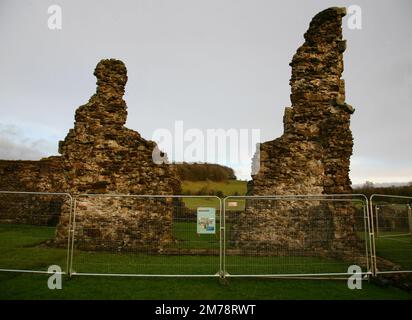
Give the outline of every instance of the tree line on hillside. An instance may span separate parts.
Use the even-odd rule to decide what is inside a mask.
[[[376,186],[371,182],[366,182],[365,184],[359,187],[353,189],[353,193],[358,193],[366,195],[369,198],[373,194],[379,194],[392,195],[405,196],[412,197],[412,181],[408,185],[398,186],[393,185],[391,186]],[[406,202],[403,200],[389,199],[385,199],[386,202]]]
[[[208,186],[204,186],[198,190],[192,191],[190,190],[186,190],[181,193],[184,195],[194,195],[203,196],[207,195],[221,197],[219,198],[224,198],[227,196],[237,196],[242,195],[237,191],[231,192],[233,193],[228,193],[228,194],[221,190],[216,190],[212,188],[206,187]]]
[[[172,164],[176,167],[178,175],[182,180],[191,181],[204,181],[208,180],[212,181],[216,181],[235,180],[236,178],[234,171],[232,168],[216,164],[200,163],[184,163],[186,162],[178,164]]]

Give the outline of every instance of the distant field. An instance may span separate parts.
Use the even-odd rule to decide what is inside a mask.
[[[227,196],[232,195],[245,195],[247,190],[247,181],[231,180],[226,181],[219,182],[211,181],[183,181],[182,186],[182,190],[184,194],[188,194],[197,195],[201,191],[203,191],[202,194],[205,195],[209,194],[211,191],[215,193],[221,191],[223,195]]]
[[[219,182],[211,181],[198,181],[194,182],[190,181],[184,181],[182,184],[182,193],[186,195],[216,195],[219,191],[221,197],[237,195],[241,196],[246,194],[247,188],[247,181],[231,180]],[[202,206],[215,207],[217,210],[219,205],[216,200],[210,200],[198,198],[187,198],[183,200],[187,207],[191,209],[195,209],[198,207]],[[227,208],[230,210],[244,210],[244,200],[238,200],[238,206],[234,208]]]

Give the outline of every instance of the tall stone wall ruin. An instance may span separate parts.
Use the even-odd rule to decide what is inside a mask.
[[[127,115],[127,107],[123,97],[127,80],[127,71],[123,62],[113,59],[99,61],[94,73],[97,79],[97,87],[96,92],[87,103],[76,110],[74,128],[70,129],[64,141],[59,141],[59,155],[36,161],[0,161],[0,190],[39,192],[65,192],[73,195],[86,194],[168,195],[180,193],[180,183],[175,168],[167,163],[155,164],[152,159],[152,152],[157,146],[155,142],[146,140],[137,132],[125,127]],[[172,219],[174,204],[172,199],[139,199],[112,197],[82,197],[77,201],[76,220],[76,240],[78,245],[88,249],[123,248],[158,248],[172,240]],[[0,198],[0,221],[6,222],[57,225],[56,244],[66,245],[67,241],[70,210],[68,204],[59,197],[21,194],[22,195],[2,194]]]
[[[292,74],[290,81],[292,106],[285,109],[284,118],[284,132],[281,137],[261,144],[255,156],[254,173],[247,192],[251,195],[314,195],[351,193],[351,183],[349,177],[349,165],[352,152],[353,140],[350,128],[350,118],[355,110],[345,102],[345,84],[341,76],[343,69],[343,53],[347,44],[342,38],[342,18],[346,13],[344,8],[330,8],[319,13],[313,18],[307,31],[304,36],[305,42],[297,51],[291,62]],[[247,201],[246,209],[233,228],[233,241],[244,246],[261,247],[285,250],[302,250],[307,249],[312,252],[330,250],[344,250],[356,248],[355,219],[353,210],[342,204],[329,204],[316,201],[277,201],[275,205],[267,205],[263,199],[258,205],[256,201]]]
[[[305,42],[297,51],[290,64],[292,68],[292,75],[290,81],[292,106],[285,109],[284,118],[284,133],[280,138],[260,144],[260,169],[253,177],[253,194],[257,195],[274,194],[323,194],[348,193],[352,191],[349,176],[350,157],[352,153],[353,141],[350,125],[350,118],[354,111],[352,107],[345,103],[345,84],[341,76],[343,69],[343,53],[346,47],[346,42],[342,38],[342,18],[345,14],[345,8],[331,8],[317,14],[312,20],[309,28],[305,35]]]
[[[167,164],[155,164],[152,158],[152,153],[156,146],[155,142],[146,140],[137,132],[124,127],[127,116],[127,108],[123,96],[128,75],[124,63],[118,60],[111,59],[99,61],[94,73],[97,79],[97,90],[87,103],[76,110],[74,128],[70,130],[64,141],[59,144],[66,182],[71,193],[104,194],[170,195],[180,193],[180,186],[175,169]],[[164,200],[121,198],[87,197],[78,199],[76,215],[76,235],[77,243],[85,248],[108,247],[124,248],[133,247],[159,247],[172,240],[173,199],[162,199]],[[67,238],[68,216],[62,216],[57,233],[57,241]]]

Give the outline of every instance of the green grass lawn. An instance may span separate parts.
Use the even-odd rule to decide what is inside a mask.
[[[219,299],[223,300],[232,299],[320,299],[324,300],[339,299],[412,299],[412,295],[393,287],[382,288],[370,283],[364,282],[362,290],[348,290],[346,281],[330,280],[304,280],[262,279],[229,279],[227,284],[223,285],[217,279],[203,278],[199,279],[191,278],[149,278],[97,277],[79,276],[63,282],[63,290],[48,290],[47,285],[47,275],[0,273],[0,299],[157,299],[161,300],[172,299],[196,299],[200,300]]]
[[[0,272],[0,299],[185,299],[412,299],[412,295],[399,289],[391,287],[383,288],[364,281],[363,290],[349,290],[344,280],[312,280],[228,278],[228,283],[224,285],[216,278],[149,278],[74,276],[70,279],[64,279],[63,290],[48,290],[47,285],[47,275]],[[73,267],[76,272],[127,273],[212,274],[219,270],[218,239],[215,235],[197,235],[194,231],[194,223],[180,223],[175,226],[175,236],[180,240],[172,246],[183,248],[212,248],[216,254],[203,256],[190,255],[180,256],[139,254],[135,253],[120,253],[75,251]],[[54,228],[10,225],[0,225],[0,268],[10,268],[44,270],[50,265],[55,264],[65,267],[66,261],[66,250],[48,247],[41,244],[54,237]],[[348,266],[340,262],[312,257],[250,257],[230,255],[227,258],[227,269],[231,274],[248,273],[264,273],[321,271],[325,268],[330,271],[345,272]]]
[[[412,239],[411,235],[398,235],[401,233],[392,232],[388,232],[382,233],[381,231],[380,235],[383,236],[376,239],[376,249],[377,255],[398,264],[403,267],[403,270],[412,270]],[[379,270],[382,271],[387,271],[385,270]]]
[[[40,270],[44,271],[48,270],[46,266],[50,266],[50,262],[54,261],[61,266],[65,266],[65,262],[67,257],[67,250],[39,246],[47,240],[53,239],[55,232],[55,227],[37,227],[26,225],[0,225],[0,269]]]

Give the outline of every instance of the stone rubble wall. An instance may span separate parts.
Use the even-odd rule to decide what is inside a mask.
[[[316,194],[351,193],[351,183],[349,177],[349,167],[353,144],[353,140],[350,128],[350,116],[355,110],[345,103],[344,81],[340,78],[343,71],[343,52],[346,46],[342,36],[342,18],[345,14],[345,8],[331,8],[317,14],[313,19],[308,30],[305,34],[305,42],[297,51],[290,64],[292,68],[292,76],[290,82],[292,92],[291,97],[292,106],[285,109],[284,120],[284,133],[280,138],[260,144],[260,171],[253,176],[253,194],[257,195],[272,194]]]
[[[127,116],[127,107],[123,97],[127,80],[127,72],[123,61],[108,59],[98,62],[94,74],[98,80],[96,92],[87,103],[76,110],[74,128],[70,130],[65,139],[59,143],[59,149],[62,159],[65,177],[69,189],[74,194],[103,194],[168,195],[180,193],[180,184],[175,169],[167,163],[155,164],[152,158],[152,152],[157,146],[155,142],[146,140],[137,132],[124,127]],[[114,248],[137,248],[143,245],[160,248],[172,240],[172,231],[171,227],[174,204],[169,201],[156,201],[146,198],[138,200],[99,197],[95,198],[82,198],[78,205],[76,215],[76,242],[89,249]],[[58,227],[56,241],[67,238],[68,216],[62,218]]]
[[[59,151],[61,155],[36,161],[0,161],[0,190],[51,192],[65,192],[75,195],[87,193],[92,194],[171,195],[180,193],[180,182],[175,168],[167,163],[155,164],[152,159],[152,151],[158,147],[155,142],[146,140],[137,132],[124,127],[127,117],[127,107],[123,97],[127,80],[127,70],[122,60],[106,59],[97,64],[94,74],[98,80],[96,92],[87,103],[76,110],[74,128],[70,129],[65,139],[59,142]],[[136,249],[149,247],[158,249],[173,240],[171,226],[175,207],[182,205],[169,200],[157,201],[146,198],[139,201],[114,198],[81,198],[76,211],[76,243],[87,249],[98,250],[111,248],[116,250],[132,248]],[[60,245],[67,245],[70,206],[64,201],[59,202],[47,196],[0,195],[0,221],[12,223],[50,224],[57,225],[55,244]],[[166,159],[166,154],[160,154]]]
[[[64,192],[61,158],[57,156],[54,156],[36,161],[26,161],[0,160],[0,190],[15,191],[38,192]],[[0,223],[24,223],[38,225],[56,225],[58,221],[62,208],[62,204],[70,200],[66,197],[62,196],[44,196],[33,194],[0,194]]]
[[[173,214],[173,202],[171,198],[166,199],[162,198],[158,199],[138,198],[106,197],[82,197],[77,199],[77,206],[75,222],[76,226],[74,236],[76,249],[89,250],[104,250],[154,252],[159,252],[168,244],[173,242],[172,230]],[[61,240],[62,244],[67,237],[67,216],[62,216],[59,227],[57,230],[57,242]]]
[[[277,139],[260,144],[254,158],[252,181],[248,186],[248,195],[306,195],[343,194],[352,192],[349,176],[350,157],[352,153],[353,141],[350,125],[350,118],[355,109],[345,103],[345,95],[344,80],[340,78],[343,71],[343,53],[347,44],[342,38],[342,18],[346,13],[344,8],[329,8],[317,14],[312,20],[308,30],[304,36],[305,42],[297,51],[291,62],[292,74],[290,81],[292,106],[285,109],[283,135]],[[246,203],[246,211],[233,228],[233,241],[244,247],[252,246],[286,250],[330,251],[339,252],[358,250],[359,244],[355,228],[355,211],[351,205],[326,204],[314,201],[301,202],[281,201],[274,207],[263,200],[258,206],[255,201]]]

